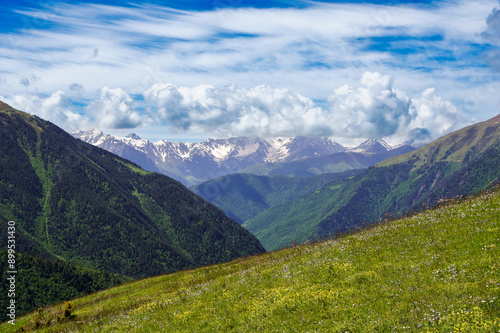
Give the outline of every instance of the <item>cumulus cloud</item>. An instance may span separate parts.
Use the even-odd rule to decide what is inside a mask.
[[[110,129],[121,129],[134,128],[142,124],[144,119],[135,109],[133,105],[133,98],[120,88],[111,89],[107,87],[103,87],[100,94],[100,98],[90,103],[87,107],[88,114],[93,116],[96,124],[99,128]]]
[[[438,95],[434,88],[428,88],[416,96],[411,96],[404,90],[395,88],[392,76],[375,72],[365,72],[355,84],[338,86],[325,102],[320,105],[312,99],[287,89],[262,85],[250,88],[235,85],[219,88],[209,85],[200,85],[193,87],[179,87],[170,83],[155,83],[143,92],[144,101],[137,102],[126,92],[119,88],[112,89],[105,86],[100,91],[100,97],[87,104],[85,117],[70,110],[71,103],[63,91],[58,91],[46,98],[25,94],[3,99],[13,106],[51,121],[68,130],[95,128],[104,129],[126,129],[149,125],[162,126],[166,131],[194,135],[227,137],[234,136],[259,136],[263,137],[296,136],[331,136],[339,139],[378,138],[400,142],[404,140],[430,141],[466,124],[461,113],[453,103]],[[83,90],[82,85],[76,83],[69,86],[70,93],[77,93]]]
[[[362,76],[359,87],[355,88],[346,85],[334,90],[334,94],[330,96],[332,119],[336,125],[336,135],[340,135],[350,137],[366,137],[377,138],[386,137],[394,134],[402,127],[407,126],[410,121],[410,108],[411,100],[405,93],[392,87],[392,77],[389,75],[384,75],[374,72],[365,72]]]
[[[460,112],[452,102],[437,95],[434,88],[427,88],[417,97],[409,97],[406,92],[393,87],[393,81],[391,76],[373,72],[365,72],[362,76],[358,87],[351,87],[347,85],[337,88],[330,97],[332,121],[335,125],[335,135],[354,138],[358,137],[387,138],[392,136],[419,141],[428,141],[435,139],[452,130],[464,124]]]
[[[30,94],[20,94],[7,97],[0,97],[5,102],[15,108],[29,113],[50,121],[66,130],[71,131],[79,129],[87,129],[90,127],[88,118],[77,113],[71,110],[67,97],[63,91],[59,90],[46,98]]]
[[[311,99],[285,89],[266,86],[259,86],[249,89],[234,85],[223,89],[218,89],[209,85],[201,85],[193,88],[179,87],[169,83],[156,83],[144,92],[144,98],[152,107],[152,117],[172,129],[182,132],[212,133],[221,136],[261,136],[268,137],[304,135],[309,136],[333,136],[341,138],[385,138],[394,137],[424,141],[436,138],[453,129],[460,121],[460,113],[453,103],[438,96],[433,88],[426,89],[419,97],[411,98],[402,90],[394,88],[392,76],[374,72],[365,72],[356,86],[343,85],[335,90],[328,100],[329,107],[320,107]]]
[[[411,131],[412,139],[420,140],[423,136],[425,139],[436,138],[441,136],[464,125],[462,117],[459,111],[451,101],[445,100],[441,97],[437,95],[434,88],[429,88],[422,92],[421,96],[412,100],[411,112],[411,121],[408,126]]]
[[[494,45],[494,48],[487,53],[487,58],[489,62],[490,66],[500,72],[500,9],[495,8],[488,17],[486,21],[487,25],[487,29],[482,35]]]
[[[120,129],[133,128],[142,124],[146,120],[135,110],[133,98],[121,89],[111,89],[107,87],[103,87],[100,94],[100,98],[89,103],[85,109],[86,114],[82,115],[74,110],[76,108],[63,90],[59,90],[47,97],[42,97],[32,94],[21,94],[4,97],[0,96],[0,99],[13,107],[50,121],[68,131],[87,130],[92,128],[109,129]],[[73,84],[69,87],[70,93],[80,93],[84,88],[78,84]]]
[[[487,23],[487,29],[483,34],[483,36],[499,44],[500,44],[500,9],[497,8],[496,7],[488,17],[486,21]]]
[[[311,123],[311,116],[316,108],[312,100],[283,88],[275,88],[263,85],[248,89],[235,85],[230,86],[224,89],[218,89],[208,85],[201,85],[193,88],[179,87],[169,83],[156,83],[144,92],[144,97],[147,102],[155,106],[155,114],[163,123],[177,130],[200,132],[211,132],[221,136],[236,135],[265,136],[292,136],[299,132],[305,132],[311,129],[323,127]]]

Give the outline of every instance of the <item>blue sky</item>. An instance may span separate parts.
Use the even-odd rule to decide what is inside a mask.
[[[0,15],[0,98],[13,106],[49,120],[69,131],[95,128],[122,136],[132,131],[148,139],[168,138],[189,139],[237,136],[330,136],[347,143],[378,136],[394,143],[405,139],[431,140],[467,124],[500,114],[499,52],[500,44],[500,3],[496,0],[474,1],[250,1],[236,0],[123,2],[119,1],[83,1],[74,3],[38,1],[4,1]]]

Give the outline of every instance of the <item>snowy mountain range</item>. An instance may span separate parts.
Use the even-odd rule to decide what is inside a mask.
[[[227,139],[210,139],[197,143],[173,142],[162,140],[154,142],[142,139],[134,133],[121,137],[103,133],[96,130],[72,133],[75,137],[128,159],[134,162],[147,170],[162,173],[172,177],[182,182],[186,185],[191,185],[221,176],[241,171],[255,165],[274,163],[284,163],[340,153],[351,152],[366,154],[386,153],[394,148],[380,139],[370,139],[358,146],[350,149],[326,137],[314,138],[303,137],[268,139],[256,137],[235,137]],[[412,143],[408,142],[398,146],[406,146],[410,147]]]

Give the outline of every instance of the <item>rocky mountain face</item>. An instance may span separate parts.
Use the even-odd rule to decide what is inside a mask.
[[[393,148],[382,140],[371,139],[354,148],[350,149],[328,138],[323,137],[317,138],[304,137],[268,139],[256,137],[235,137],[227,139],[208,139],[199,143],[173,142],[162,140],[154,142],[142,139],[133,133],[125,137],[119,137],[94,130],[93,131],[72,133],[74,137],[119,155],[136,163],[147,170],[162,173],[172,177],[182,182],[186,185],[192,185],[222,176],[244,171],[252,173],[249,168],[257,165],[261,165],[292,162],[332,155],[338,153],[353,152],[371,155],[390,152]],[[415,149],[408,145],[402,145],[405,147],[401,152]]]

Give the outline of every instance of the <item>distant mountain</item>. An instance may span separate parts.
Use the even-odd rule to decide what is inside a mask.
[[[405,146],[410,146],[416,149],[418,149],[426,145],[426,144],[421,142],[417,142],[414,140],[409,140],[397,145],[393,146],[392,149],[396,149]]]
[[[220,208],[230,217],[239,223],[242,223],[257,215],[267,209],[274,206],[285,203],[311,193],[330,182],[355,176],[361,172],[361,170],[352,170],[341,173],[327,173],[308,178],[295,178],[283,176],[260,176],[249,174],[234,174],[225,176],[199,184],[191,188],[196,194],[203,197]]]
[[[51,123],[12,108],[0,102],[0,213],[2,221],[12,220],[16,222],[17,234],[23,235],[24,243],[15,251],[24,252],[41,252],[85,267],[137,278],[235,259],[265,251],[256,238],[225,215],[222,211],[187,189],[180,183],[166,176],[144,171],[135,164],[116,155],[76,139]],[[7,237],[2,237],[0,244],[4,249]],[[103,135],[98,140],[107,138]]]
[[[131,133],[127,135],[126,138],[128,138],[136,140],[142,140],[138,135],[134,133]]]
[[[295,241],[302,242],[308,239],[318,239],[350,230],[360,226],[378,221],[387,214],[403,214],[408,211],[432,205],[443,199],[459,195],[467,195],[486,188],[500,179],[500,115],[491,120],[473,125],[445,136],[415,151],[394,157],[369,168],[361,174],[350,179],[333,182],[308,195],[275,207],[270,208],[246,222],[244,226],[259,238],[268,251],[287,246]]]
[[[249,167],[241,171],[241,173],[248,173],[258,175],[276,176],[277,175],[293,177],[311,177],[317,175],[328,173],[335,173],[344,172],[349,170],[364,169],[380,162],[386,159],[402,154],[410,152],[416,149],[406,145],[387,151],[383,151],[379,153],[371,152],[343,152],[322,156],[308,158],[289,162],[258,164]],[[371,150],[372,147],[368,146],[367,149]]]
[[[321,156],[329,155],[333,153],[344,152],[348,151],[345,147],[335,142],[328,138],[323,137],[317,138],[312,138],[300,136],[286,140],[281,139],[270,141],[274,143],[287,141],[281,148],[284,153],[276,159],[269,158],[266,162],[286,162]]]
[[[378,162],[383,160],[371,154],[389,154],[385,156],[394,156],[394,152],[400,152],[404,150],[395,150],[382,140],[368,140],[351,151],[360,154],[370,154],[364,157],[360,157],[353,155],[337,155],[332,163],[318,158],[332,155],[338,153],[348,153],[349,149],[327,138],[310,138],[306,137],[282,138],[271,140],[260,138],[237,137],[226,139],[209,139],[200,143],[169,142],[164,140],[153,142],[141,139],[136,134],[131,134],[124,138],[95,131],[79,132],[72,134],[77,138],[119,155],[136,163],[146,170],[162,173],[178,180],[187,185],[192,185],[222,176],[239,172],[263,175],[277,174],[295,176],[309,176],[327,172],[339,172],[373,165],[373,162],[357,163],[356,159],[368,157]],[[291,164],[291,171],[282,171],[289,168],[282,163],[305,161],[309,159],[313,160],[304,163],[308,166],[305,170],[297,164]],[[273,170],[277,168],[282,170],[278,172],[272,173],[264,170]],[[407,151],[412,150],[411,146],[405,146]],[[322,165],[314,165],[317,161]],[[340,158],[345,157],[345,162]]]
[[[391,150],[392,148],[391,146],[381,139],[369,139],[362,143],[358,146],[350,150],[353,152],[364,153],[385,153]]]

